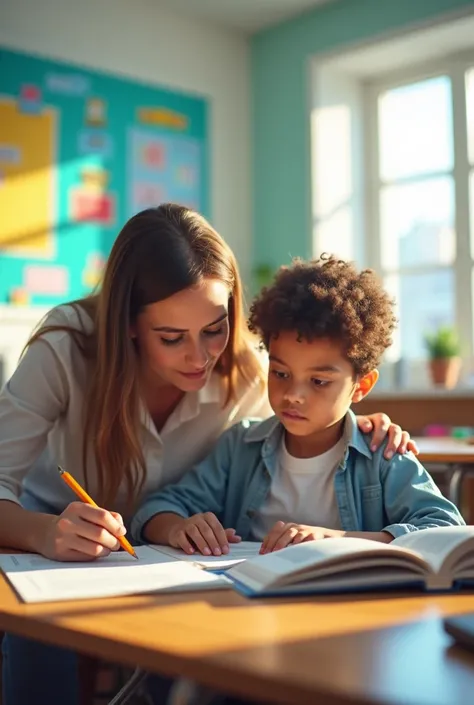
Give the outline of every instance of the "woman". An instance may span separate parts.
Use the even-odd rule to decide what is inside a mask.
[[[83,560],[105,555],[118,547],[118,539],[138,505],[152,492],[179,478],[207,452],[226,427],[246,416],[267,415],[262,367],[245,325],[240,280],[233,252],[201,216],[182,207],[168,204],[141,212],[129,220],[118,236],[108,260],[100,293],[54,310],[32,338],[18,368],[0,395],[0,546],[35,552],[57,560]],[[9,636],[4,642],[4,705],[77,702],[77,660],[72,653]],[[57,474],[56,465],[61,464],[85,486],[103,510],[75,502]],[[383,414],[357,421],[365,431],[376,427],[373,442],[378,445],[386,434],[389,421]],[[409,436],[392,424],[387,452],[406,451]],[[34,697],[26,688],[32,680],[36,687]]]

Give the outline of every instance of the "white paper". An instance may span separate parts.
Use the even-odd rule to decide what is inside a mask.
[[[242,541],[236,544],[230,544],[228,554],[220,556],[205,556],[198,553],[190,555],[181,550],[166,546],[159,545],[153,546],[159,552],[171,558],[195,564],[208,570],[224,570],[232,566],[257,556],[261,546],[261,542]]]
[[[80,563],[56,562],[35,554],[8,554],[0,555],[0,567],[16,591],[25,602],[42,602],[120,596],[161,591],[167,592],[227,588],[231,586],[225,577],[213,575],[185,562],[175,560],[147,546],[136,548],[137,560],[125,552],[113,553],[106,557],[89,562]]]

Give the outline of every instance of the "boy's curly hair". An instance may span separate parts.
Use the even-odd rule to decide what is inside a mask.
[[[280,268],[270,286],[263,289],[250,308],[249,327],[252,332],[258,334],[267,350],[271,339],[283,331],[295,331],[300,339],[311,341],[317,338],[328,338],[341,342],[347,359],[352,365],[356,374],[362,375],[377,367],[385,350],[392,344],[392,333],[396,324],[393,302],[372,270],[358,271],[352,263],[345,262],[328,255],[323,255],[319,260],[307,261],[295,259],[292,266]]]

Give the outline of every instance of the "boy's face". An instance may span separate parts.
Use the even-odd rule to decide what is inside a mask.
[[[269,347],[270,364],[268,390],[270,403],[275,413],[290,434],[303,437],[322,432],[334,425],[345,416],[351,404],[361,400],[375,384],[378,376],[375,370],[362,378],[356,379],[352,366],[345,357],[340,344],[327,338],[316,339],[311,342],[304,340],[298,343],[296,331],[280,333],[278,338],[271,340]]]

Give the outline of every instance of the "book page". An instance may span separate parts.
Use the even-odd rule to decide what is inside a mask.
[[[135,559],[126,552],[118,552],[94,561],[79,563],[53,561],[38,555],[24,554],[10,554],[0,555],[0,567],[15,590],[25,602],[41,602],[109,597],[160,591],[170,591],[201,590],[229,587],[229,583],[224,577],[205,572],[197,567],[161,554],[149,547],[145,546],[135,549],[139,560]]]
[[[181,550],[167,546],[157,545],[151,546],[156,550],[172,558],[199,565],[199,566],[208,570],[224,570],[232,566],[254,557],[258,555],[261,546],[261,542],[244,541],[234,544],[230,544],[228,554],[220,556],[205,556],[199,553],[190,555]]]
[[[442,572],[443,568],[450,571],[459,556],[457,549],[459,547],[462,554],[461,545],[471,538],[474,542],[474,527],[468,526],[449,526],[424,529],[406,534],[394,540],[391,545],[409,549],[415,551],[425,559],[435,573]]]
[[[347,564],[351,564],[351,569],[356,570],[359,562],[361,567],[365,567],[369,564],[376,566],[380,562],[385,566],[392,560],[394,565],[404,564],[408,570],[413,564],[415,573],[419,574],[428,568],[427,563],[413,552],[396,547],[391,544],[383,544],[368,539],[350,538],[333,538],[304,543],[251,559],[230,569],[228,575],[255,591],[272,585],[287,584],[296,584],[309,574],[313,577],[317,577],[318,568],[326,575],[336,574],[347,569]]]

